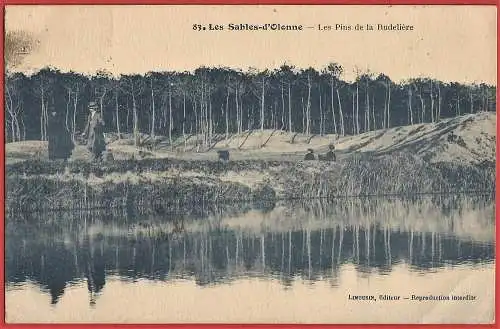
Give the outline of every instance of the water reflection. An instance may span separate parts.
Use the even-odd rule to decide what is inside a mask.
[[[89,304],[94,308],[109,276],[140,285],[142,280],[174,281],[178,279],[193,280],[199,286],[226,284],[249,278],[277,279],[285,289],[292,287],[294,281],[327,282],[333,288],[342,285],[340,272],[343,267],[353,265],[358,276],[389,276],[396,266],[405,265],[408,270],[424,274],[437,271],[441,268],[459,266],[471,268],[494,262],[494,201],[489,197],[455,196],[406,199],[348,199],[329,202],[284,203],[262,209],[231,205],[208,208],[186,215],[153,211],[132,215],[109,212],[64,213],[12,215],[7,218],[6,235],[6,272],[7,290],[24,289],[25,282],[34,283],[50,295],[50,301],[54,306],[69,287],[83,283],[87,285]]]

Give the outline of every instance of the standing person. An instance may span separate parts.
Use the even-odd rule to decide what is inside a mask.
[[[106,147],[104,136],[104,122],[101,115],[97,110],[98,110],[97,104],[94,102],[90,102],[88,107],[90,112],[86,126],[83,134],[84,138],[88,133],[87,143],[87,147],[91,153],[94,160],[99,160]]]
[[[57,110],[52,102],[49,109],[48,130],[48,147],[49,159],[52,160],[60,159],[67,160],[71,155],[74,148],[74,144],[71,137],[69,132],[66,128],[62,112]]]

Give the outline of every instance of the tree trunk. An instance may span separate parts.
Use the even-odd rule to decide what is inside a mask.
[[[172,105],[172,92],[170,88],[169,93],[169,131],[169,138],[170,150],[173,151],[173,141],[172,136],[173,124]]]
[[[9,89],[7,86],[6,91],[8,102],[6,102],[6,108],[8,113],[11,118],[10,131],[11,129],[11,141],[13,142],[17,141],[15,140],[16,132],[15,134],[14,115],[14,107],[12,98],[9,91]],[[6,125],[9,126],[9,124]]]
[[[15,110],[14,122],[15,126],[16,138],[17,141],[21,141],[22,139],[21,130],[19,122],[19,117],[20,117],[18,112],[16,111]],[[21,116],[21,121],[22,119],[22,114]]]
[[[358,134],[360,133],[359,120],[359,84],[360,83],[356,82],[356,118],[355,116],[356,124],[356,134]]]
[[[310,135],[310,131],[311,113],[311,91],[312,87],[311,82],[311,78],[309,74],[308,77],[308,95],[306,113],[307,118],[306,121],[306,134],[309,135]]]
[[[44,132],[44,101],[45,95],[43,85],[41,88],[41,106],[40,125],[40,129],[41,139],[42,141],[46,140],[43,138],[45,137]]]
[[[66,104],[65,121],[65,122],[66,129],[69,133],[71,130],[69,126],[69,110],[71,99],[71,90],[69,89],[67,89],[68,93],[68,96]]]
[[[422,96],[420,92],[419,95],[419,97],[421,105],[421,123],[424,123],[425,121],[425,104]]]
[[[331,82],[331,104],[333,128],[334,128],[333,130],[334,134],[337,134],[337,128],[335,111],[334,106],[334,80],[332,75]]]
[[[22,129],[22,140],[26,140],[26,127],[24,121],[23,116],[21,116],[21,124],[23,128]]]
[[[365,131],[370,131],[370,111],[369,92],[369,88],[368,81],[365,88],[366,97],[366,101],[365,99],[366,105],[366,122]]]
[[[48,104],[47,106],[48,101],[47,99],[44,108],[44,128],[45,140],[48,140],[47,132],[48,128]]]
[[[264,129],[264,115],[265,97],[265,79],[263,76],[262,81],[262,85],[261,102],[261,131],[265,130]]]
[[[345,136],[345,130],[344,119],[343,117],[342,106],[339,91],[340,90],[336,89],[337,98],[339,107],[340,124],[341,126],[341,136]]]
[[[198,141],[199,130],[198,132],[199,123],[197,107],[197,104],[196,97],[193,101],[193,110],[195,117],[195,133],[197,137],[196,136],[196,141]]]
[[[229,85],[227,88],[226,102],[225,115],[226,137],[226,143],[229,137]]]
[[[324,118],[323,115],[322,102],[321,87],[319,87],[319,102],[320,120],[320,136],[323,136]]]
[[[412,102],[412,91],[410,88],[412,87],[408,87],[408,114],[409,124],[412,125],[414,124],[413,121]]]
[[[291,95],[291,85],[292,84],[288,83],[288,105],[289,123],[289,133],[292,133],[292,128],[293,130],[292,123],[292,118]]]
[[[140,142],[139,129],[138,117],[137,106],[135,96],[133,92],[132,94],[132,98],[133,118],[133,126],[134,142],[134,146],[136,147],[138,146]]]
[[[469,92],[470,108],[470,112],[471,114],[474,113],[473,95],[472,91],[472,87],[470,87]]]
[[[151,87],[151,94],[152,112],[151,127],[151,131],[150,133],[152,141],[154,141],[155,135],[155,104],[154,89],[152,77],[150,81]]]
[[[74,96],[73,103],[74,106],[73,111],[73,127],[72,136],[73,140],[75,139],[76,129],[76,123],[77,109],[79,92],[79,88],[77,87],[76,91],[73,96]]]
[[[277,102],[275,99],[274,103],[274,107],[272,113],[271,123],[270,125],[274,128],[272,129],[277,130],[278,122],[277,106]]]
[[[389,83],[388,92],[388,97],[387,112],[388,128],[390,128],[391,119],[390,115],[390,111],[391,95],[391,90],[390,85]]]
[[[101,117],[104,123],[103,105],[104,97],[104,95],[100,97],[99,96],[100,109]]]
[[[241,130],[240,130],[242,118],[241,115],[238,102],[238,87],[236,87],[235,92],[235,101],[237,118],[236,121],[237,126],[236,128],[238,136],[240,133],[241,135]]]
[[[11,141],[11,139],[10,134],[12,134],[11,129],[11,122],[9,118],[5,118],[5,139],[7,142]]]
[[[187,142],[185,129],[186,117],[186,92],[187,91],[183,90],[183,116],[182,131],[184,143],[184,151],[186,150],[187,146]]]
[[[430,85],[430,94],[431,106],[430,110],[431,114],[431,122],[433,123],[435,122],[434,107],[434,96],[432,82],[431,80]]]
[[[355,110],[356,110],[355,98],[356,94],[355,92],[352,92],[352,119],[353,131],[353,135],[355,135],[357,133],[356,128],[356,117],[355,119],[356,114]]]
[[[305,110],[306,112],[304,105],[304,100],[302,96],[301,97],[302,113],[302,133],[305,134],[306,132],[306,124],[305,119],[306,121],[306,115]]]
[[[204,92],[204,88],[203,79],[201,82],[201,86],[200,105],[200,132],[202,136],[203,140],[203,145],[206,145],[206,140],[207,142],[206,135],[206,130],[205,107]]]
[[[388,85],[385,85],[386,92],[385,93],[384,106],[383,123],[383,128],[386,129],[387,129],[387,119],[388,101]]]
[[[240,121],[239,130],[241,133],[243,130],[243,112],[244,108],[243,105],[242,94],[240,93],[238,94],[239,100],[240,117]],[[247,110],[247,122],[249,122],[249,114]]]
[[[284,96],[284,86],[282,82],[281,84],[281,99],[282,103],[281,120],[281,126],[280,130],[283,130],[285,126],[285,121],[284,116],[285,111]]]
[[[211,145],[212,144],[213,130],[212,110],[212,108],[211,96],[210,92],[208,96],[209,106],[208,116],[209,134],[209,143],[207,144]]]
[[[117,129],[118,139],[121,139],[120,124],[119,111],[118,94],[118,90],[116,90],[115,93],[115,107],[116,121],[116,125]]]
[[[442,100],[441,95],[441,88],[439,84],[438,85],[438,108],[436,121],[437,119],[438,123],[440,121],[441,113],[441,104]]]
[[[372,103],[371,101],[372,107],[372,116],[373,126],[374,130],[377,130],[376,120],[375,111],[375,107],[374,92],[372,95]]]
[[[125,130],[128,132],[130,132],[130,106],[128,96],[127,98],[127,108],[126,123],[125,121],[126,125]]]

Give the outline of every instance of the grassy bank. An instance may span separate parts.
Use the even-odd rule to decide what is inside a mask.
[[[336,163],[312,161],[284,161],[244,160],[225,163],[216,161],[167,159],[120,160],[99,164],[84,161],[60,162],[50,162],[42,160],[28,160],[6,166],[7,199],[6,208],[18,210],[90,208],[101,207],[143,207],[160,210],[182,204],[193,204],[209,202],[224,202],[247,201],[254,202],[296,198],[332,198],[346,196],[387,195],[408,195],[424,193],[491,191],[495,189],[495,166],[490,163],[475,165],[456,163],[431,163],[409,153],[396,153],[389,155],[376,156],[367,154],[349,156]]]

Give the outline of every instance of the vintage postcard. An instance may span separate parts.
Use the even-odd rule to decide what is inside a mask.
[[[495,322],[495,200],[496,162],[497,14],[495,6],[187,5],[8,5],[5,9],[5,291],[6,323],[173,323],[478,324]]]

